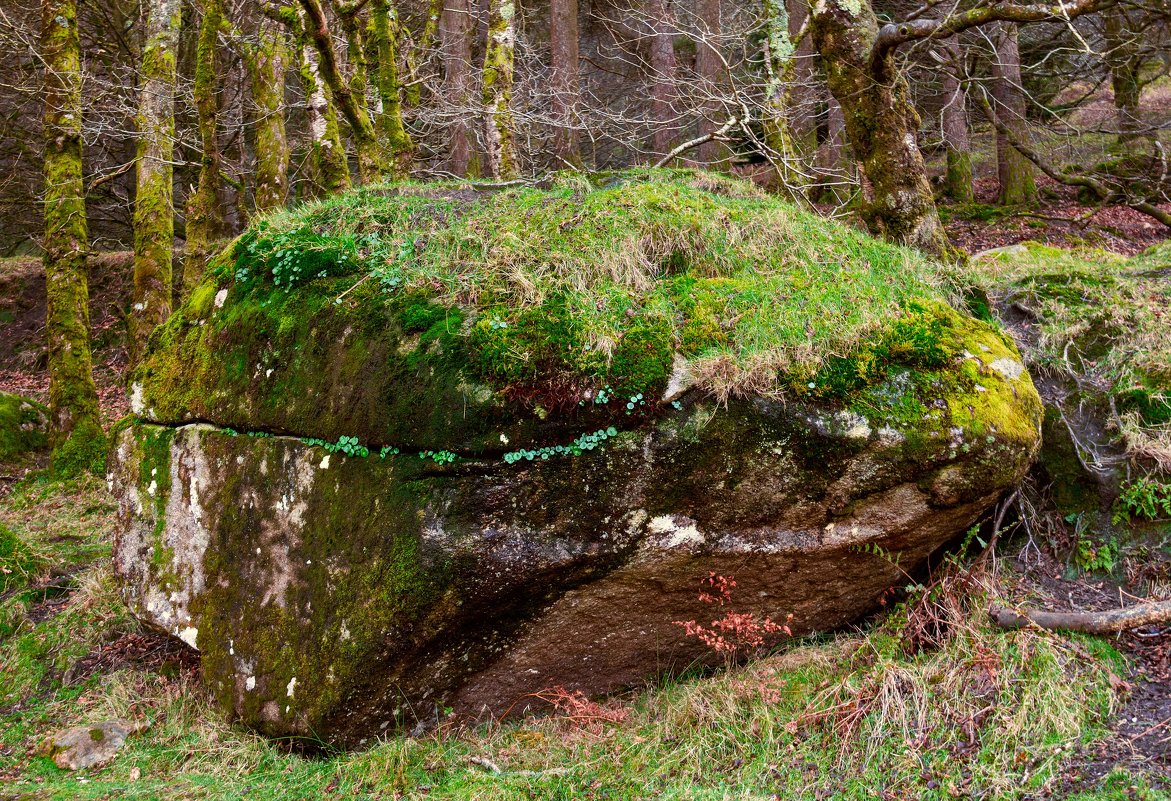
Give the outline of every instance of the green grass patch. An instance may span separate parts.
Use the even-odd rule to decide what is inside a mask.
[[[561,176],[547,188],[517,187],[491,192],[469,183],[408,184],[362,189],[268,217],[255,224],[217,264],[219,282],[234,286],[229,301],[264,299],[349,277],[348,287],[371,281],[386,291],[458,310],[470,359],[486,377],[509,386],[592,379],[632,392],[664,387],[676,353],[690,361],[701,384],[722,394],[775,389],[781,372],[814,370],[828,356],[846,357],[911,304],[945,300],[933,264],[915,251],[888,244],[765,195],[747,183],[695,171],[643,170],[592,177]]]

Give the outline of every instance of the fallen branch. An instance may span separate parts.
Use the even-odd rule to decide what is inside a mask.
[[[1018,629],[1034,626],[1050,630],[1061,630],[1095,634],[1115,633],[1142,626],[1171,622],[1171,601],[1160,601],[1126,608],[1094,612],[1053,612],[1022,607],[1019,611],[997,606],[990,607],[989,614],[995,623],[1004,629]]]

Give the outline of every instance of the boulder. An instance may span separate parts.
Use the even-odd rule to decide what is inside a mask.
[[[101,767],[111,762],[130,736],[145,731],[146,725],[120,720],[107,720],[96,723],[72,727],[59,732],[44,741],[40,748],[41,753],[51,758],[59,768],[67,770],[82,770]]]
[[[217,259],[207,281],[153,338],[131,381],[134,416],[114,436],[110,475],[121,509],[114,561],[129,605],[141,619],[200,650],[202,678],[231,717],[272,736],[348,746],[452,712],[472,718],[517,713],[538,704],[529,694],[557,685],[599,696],[702,662],[724,659],[680,623],[718,619],[729,611],[785,622],[794,634],[840,627],[866,613],[943,543],[965,530],[1026,471],[1039,443],[1040,401],[1012,343],[1000,330],[948,305],[924,258],[758,195],[751,187],[695,172],[655,172],[494,192],[458,185],[366,190],[261,223]],[[736,581],[729,599],[705,591],[719,575]]]

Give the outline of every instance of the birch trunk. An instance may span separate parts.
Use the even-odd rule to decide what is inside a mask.
[[[482,100],[486,113],[485,138],[490,171],[493,177],[504,179],[514,179],[519,173],[516,153],[512,101],[515,39],[515,0],[491,0],[489,25],[482,80]]]

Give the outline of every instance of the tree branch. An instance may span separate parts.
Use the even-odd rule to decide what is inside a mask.
[[[1115,633],[1142,626],[1171,623],[1171,600],[1142,604],[1127,608],[1095,612],[1052,612],[1027,608],[1018,611],[996,606],[990,608],[989,613],[993,621],[1002,628],[1017,629],[1033,626],[1051,630],[1075,631],[1093,634],[1104,634]]]

